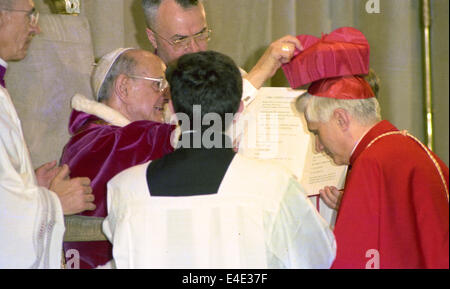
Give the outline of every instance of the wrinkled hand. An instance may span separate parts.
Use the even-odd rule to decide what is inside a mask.
[[[326,205],[335,210],[338,210],[339,208],[343,192],[337,189],[336,187],[332,186],[330,187],[326,186],[326,187],[319,191],[322,199],[325,203]]]
[[[254,67],[245,77],[246,79],[250,81],[255,88],[259,89],[264,83],[268,79],[272,77],[281,66],[283,64],[289,62],[294,55],[295,47],[299,50],[303,50],[302,46],[299,40],[295,37],[290,35],[286,35],[270,44],[270,45]]]
[[[61,167],[55,165],[57,164],[56,160],[49,162],[35,169],[35,173],[38,184],[40,186],[44,187],[48,189],[50,185],[50,183],[57,174],[60,171]]]
[[[90,182],[89,178],[69,178],[70,171],[67,165],[63,165],[58,173],[52,181],[51,181],[49,189],[57,194],[60,200],[64,215],[70,215],[82,212],[86,210],[95,210],[96,206],[93,202],[95,199],[90,186]]]

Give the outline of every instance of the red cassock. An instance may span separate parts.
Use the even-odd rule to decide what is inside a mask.
[[[61,164],[68,164],[71,171],[71,177],[89,177],[95,198],[96,211],[86,211],[80,214],[86,216],[106,217],[107,213],[106,194],[106,183],[118,173],[132,166],[146,162],[150,160],[157,159],[173,151],[170,141],[170,137],[175,126],[149,121],[135,121],[124,127],[109,125],[96,116],[73,110],[70,117],[69,130],[72,137],[66,145],[61,158]],[[80,268],[94,268],[107,262],[112,259],[112,245],[107,241],[96,241],[94,242],[64,242],[64,250],[75,249],[80,253]]]
[[[449,210],[448,195],[449,169],[435,154],[431,153],[438,162],[443,174],[442,180],[435,165],[424,149],[410,137],[398,134],[381,137],[368,147],[369,143],[377,137],[387,132],[399,131],[387,121],[381,121],[366,134],[357,146],[350,160],[351,168],[347,178],[343,196],[335,227],[335,234],[337,245],[337,255],[332,268],[449,268]]]

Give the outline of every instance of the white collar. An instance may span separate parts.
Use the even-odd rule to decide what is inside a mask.
[[[108,106],[102,103],[89,99],[84,96],[80,94],[75,94],[71,100],[71,104],[72,108],[82,112],[97,116],[110,124],[121,127],[126,126],[132,122],[129,120],[119,112]],[[177,144],[181,131],[180,127],[178,125],[171,135],[171,145],[175,148]]]
[[[123,127],[131,123],[131,121],[129,120],[119,112],[108,106],[102,103],[100,103],[94,100],[89,99],[84,96],[80,94],[75,94],[71,100],[71,105],[73,109],[97,116],[98,117],[113,125]]]
[[[8,68],[8,63],[1,58],[0,59],[0,65],[6,68]]]

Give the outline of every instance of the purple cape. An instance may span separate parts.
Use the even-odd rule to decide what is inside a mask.
[[[69,165],[71,178],[80,177],[86,177],[90,178],[95,200],[96,209],[92,211],[85,211],[79,215],[87,216],[105,217],[107,214],[106,193],[107,182],[118,173],[132,166],[159,158],[173,151],[170,141],[170,136],[176,126],[145,120],[133,122],[124,127],[120,127],[108,124],[96,116],[73,110],[70,117],[69,128],[71,138],[64,148],[60,163]],[[80,255],[80,268],[94,268],[107,262],[112,259],[112,245],[107,241],[97,241],[95,242],[64,242],[64,250],[77,249]]]

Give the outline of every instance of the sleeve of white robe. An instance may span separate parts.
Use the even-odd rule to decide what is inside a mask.
[[[103,231],[113,245],[113,257],[118,268],[204,268],[210,266],[214,268],[329,268],[335,258],[336,248],[334,236],[328,225],[316,210],[294,178],[278,166],[268,166],[261,162],[252,161],[236,156],[228,171],[218,194],[185,198],[150,198],[145,177],[147,163],[124,171],[119,174],[108,183],[108,215],[103,224]],[[168,222],[171,214],[178,214],[177,223]],[[196,213],[203,213],[204,218],[195,218]],[[183,257],[179,250],[188,254]],[[183,240],[197,240],[190,243]],[[174,238],[180,235],[184,238]]]
[[[244,105],[244,107],[248,107],[250,104],[255,98],[258,91],[258,89],[254,87],[251,83],[251,82],[244,78],[245,75],[247,75],[247,72],[240,68],[240,71],[243,78],[243,93],[241,99]]]
[[[0,268],[60,268],[63,236],[65,228],[62,209],[57,195],[53,192],[38,186],[21,130],[19,120],[8,94],[2,89],[0,93]]]
[[[274,268],[330,268],[335,257],[336,253],[336,244],[334,235],[326,221],[321,217],[305,194],[300,185],[293,177],[291,177],[278,209],[276,213],[267,218],[266,223],[269,257],[269,267]]]
[[[138,223],[137,230],[132,230],[128,218],[127,209],[133,208],[133,204],[140,203],[145,204],[147,196],[145,192],[147,187],[146,178],[146,169],[150,162],[128,168],[117,175],[107,184],[107,206],[108,214],[103,223],[102,228],[105,235],[113,245],[113,255],[114,261],[113,265],[117,268],[136,268],[135,256],[144,255],[139,253],[139,246],[135,246],[136,241],[132,237],[134,232],[142,232],[145,236],[145,221],[138,218],[134,220]]]

